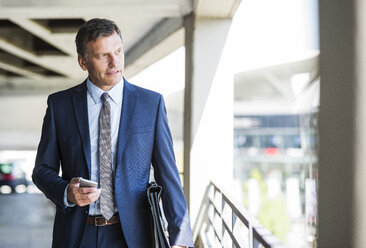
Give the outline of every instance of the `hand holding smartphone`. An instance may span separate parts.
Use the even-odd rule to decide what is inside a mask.
[[[97,187],[98,185],[98,183],[93,181],[82,178],[80,178],[80,187]]]

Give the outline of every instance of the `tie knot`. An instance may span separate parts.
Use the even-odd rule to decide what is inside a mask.
[[[109,96],[109,94],[105,92],[104,92],[101,96],[102,101],[104,102],[108,100]]]

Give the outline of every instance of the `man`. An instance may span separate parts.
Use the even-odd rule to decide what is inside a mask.
[[[35,184],[57,206],[53,234],[53,247],[109,247],[152,248],[151,214],[146,192],[148,186],[151,164],[153,164],[156,182],[163,187],[162,198],[168,225],[170,243],[176,247],[193,247],[193,243],[187,206],[181,187],[179,175],[176,166],[163,97],[159,94],[133,85],[122,77],[124,65],[124,54],[120,30],[113,22],[105,19],[92,19],[82,25],[76,37],[79,66],[89,74],[88,78],[81,84],[69,89],[49,95],[48,106],[44,120],[41,137],[32,178]],[[80,187],[80,177],[98,182],[100,188]],[[61,165],[62,176],[58,176]]]

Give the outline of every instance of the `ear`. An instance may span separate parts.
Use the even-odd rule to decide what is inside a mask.
[[[87,71],[87,68],[85,59],[79,54],[78,55],[78,62],[80,66],[82,69],[82,70]]]

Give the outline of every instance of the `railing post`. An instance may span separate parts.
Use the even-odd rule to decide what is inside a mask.
[[[229,209],[231,209],[232,221],[232,233],[234,233],[235,223],[236,225],[237,216],[234,212],[232,208]],[[232,248],[239,248],[235,246],[234,242],[232,242]]]
[[[224,236],[225,232],[224,221],[224,208],[223,210],[224,206],[224,200],[222,191],[220,189],[220,201],[219,201],[221,205],[220,208],[221,225],[221,247],[224,247]]]
[[[251,223],[249,221],[248,223],[248,227],[249,243],[249,248],[253,248],[254,247],[253,244],[254,243],[253,240],[253,228]]]
[[[268,248],[273,247],[283,247],[280,241],[274,236],[267,229],[262,226],[249,214],[247,210],[241,208],[234,205],[233,201],[219,188],[215,184],[211,182],[210,186],[210,190],[208,190],[208,203],[210,206],[206,209],[212,209],[212,220],[210,216],[211,210],[207,213],[207,223],[205,227],[206,231],[213,235],[212,244],[207,240],[207,236],[205,237],[209,244],[209,247],[219,247],[252,248],[264,247]],[[247,232],[245,240],[243,240],[244,236],[243,232]],[[232,216],[228,216],[229,212]],[[211,197],[211,192],[214,195]],[[231,217],[231,224],[229,222]]]

